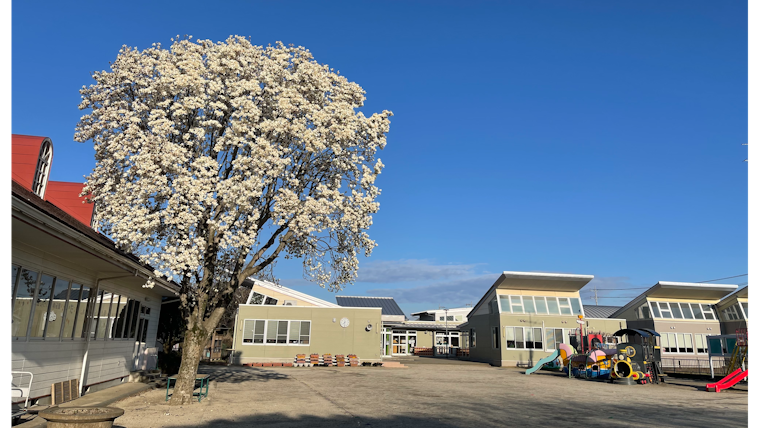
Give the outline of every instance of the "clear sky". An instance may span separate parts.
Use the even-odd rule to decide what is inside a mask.
[[[598,286],[599,304],[622,305],[658,281],[702,281],[747,273],[747,147],[747,3],[743,1],[649,1],[359,2],[191,1],[178,2],[14,1],[12,7],[12,132],[52,137],[56,150],[51,175],[52,180],[79,181],[95,166],[92,145],[73,142],[74,127],[80,115],[78,88],[92,83],[90,72],[107,68],[123,44],[143,49],[158,41],[168,47],[172,36],[185,35],[218,41],[233,35],[250,36],[253,44],[291,43],[309,48],[319,62],[328,64],[367,90],[364,112],[394,111],[387,148],[379,154],[386,167],[378,180],[381,208],[369,233],[379,244],[371,258],[360,260],[360,281],[339,294],[394,296],[407,313],[442,306],[455,307],[477,301],[502,271],[540,271],[591,274],[597,278],[582,292],[585,304],[594,304],[589,287]],[[279,262],[275,272],[285,285],[334,302],[332,294],[304,282],[298,263]],[[746,284],[747,276],[721,282]]]

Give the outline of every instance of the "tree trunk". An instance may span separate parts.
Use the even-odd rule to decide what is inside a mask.
[[[196,326],[186,331],[182,348],[182,358],[180,367],[170,402],[173,405],[183,405],[192,403],[194,401],[193,392],[195,388],[195,379],[201,355],[205,345],[208,340],[209,335],[202,327]]]

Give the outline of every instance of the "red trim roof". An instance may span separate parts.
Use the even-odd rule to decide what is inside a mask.
[[[50,139],[46,137],[12,134],[12,181],[31,192],[40,152],[40,148],[43,142]],[[94,205],[85,201],[84,197],[79,196],[85,184],[79,183],[52,181],[48,181],[45,190],[44,199],[84,225],[90,227],[93,214]]]
[[[48,181],[45,197],[45,199],[63,210],[77,220],[88,226],[91,225],[93,210],[93,204],[86,202],[84,197],[79,196],[83,189],[84,184],[80,183],[53,181]]]
[[[38,159],[41,146],[46,137],[20,135],[12,134],[12,179],[20,184],[31,191],[37,166]]]

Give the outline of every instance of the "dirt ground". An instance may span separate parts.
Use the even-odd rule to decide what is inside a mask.
[[[557,373],[542,371],[527,377],[521,369],[492,367],[479,363],[420,359],[404,369],[369,367],[345,368],[262,368],[211,366],[201,366],[201,372],[212,374],[209,397],[198,404],[178,407],[165,403],[165,390],[152,390],[114,404],[127,412],[116,420],[116,426],[127,428],[163,427],[213,427],[217,428],[259,426],[276,427],[470,427],[477,426],[648,427],[731,427],[748,426],[748,388],[717,393],[704,392],[704,381],[672,379],[669,384],[628,386],[567,378]]]

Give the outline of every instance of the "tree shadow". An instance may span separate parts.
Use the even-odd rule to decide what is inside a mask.
[[[199,366],[198,374],[208,374],[210,382],[231,383],[239,383],[251,381],[258,382],[264,382],[285,379],[289,379],[288,375],[283,374],[259,368],[234,366]]]

